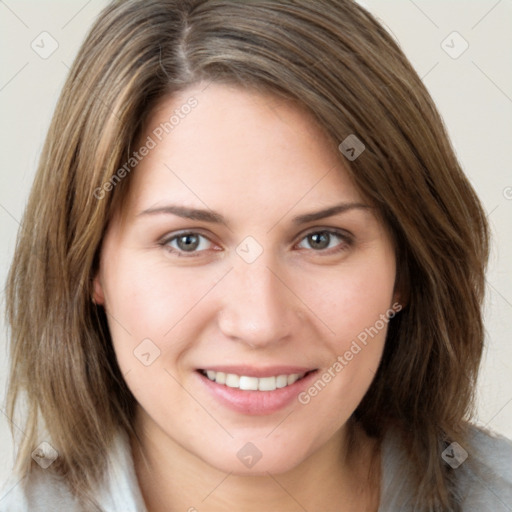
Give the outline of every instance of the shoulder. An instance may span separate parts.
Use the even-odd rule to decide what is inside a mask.
[[[468,447],[462,447],[459,457],[461,461],[460,466],[454,468],[457,476],[457,486],[464,512],[491,512],[510,511],[512,502],[512,441],[502,436],[480,428],[472,427],[468,440]]]
[[[50,471],[37,468],[24,477],[20,477],[16,474],[13,474],[3,487],[0,496],[0,512],[33,512],[51,510],[66,510],[71,512],[80,511],[78,504],[59,477]]]
[[[445,462],[451,466],[455,496],[462,512],[510,512],[512,501],[512,442],[504,437],[478,427],[471,426],[464,446],[453,442],[440,455]],[[382,445],[382,475],[381,500],[379,512],[410,511],[414,510],[414,494],[408,455],[397,432],[389,431]]]
[[[94,492],[93,498],[97,505],[83,505],[75,498],[64,480],[49,469],[44,469],[36,465],[30,473],[23,478],[13,474],[3,487],[0,493],[0,512],[46,512],[50,510],[64,510],[68,512],[88,512],[92,510],[106,512],[140,512],[145,510],[144,504],[135,474],[129,441],[126,434],[120,433],[116,438],[109,453],[108,462],[108,473],[106,479]]]

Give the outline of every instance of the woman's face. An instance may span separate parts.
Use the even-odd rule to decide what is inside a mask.
[[[369,205],[362,198],[343,169],[343,157],[320,132],[310,115],[280,99],[214,83],[203,90],[195,86],[161,103],[153,113],[140,140],[140,161],[133,173],[130,194],[123,206],[124,221],[118,214],[110,224],[102,248],[100,269],[95,282],[95,300],[105,306],[116,355],[125,380],[139,404],[138,424],[145,436],[162,446],[172,447],[223,471],[238,473],[286,472],[343,437],[343,427],[363,397],[377,371],[394,297],[395,258],[390,236]]]

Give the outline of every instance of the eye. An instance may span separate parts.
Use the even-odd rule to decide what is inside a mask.
[[[337,252],[348,248],[352,243],[352,239],[347,234],[330,230],[323,230],[312,232],[306,235],[298,245],[298,247],[307,249],[310,248],[318,252],[325,251],[329,249],[335,249],[328,252]]]
[[[187,253],[192,254],[206,250],[211,248],[212,242],[207,238],[199,233],[191,232],[184,232],[162,240],[161,244],[172,252],[180,254],[181,253]]]

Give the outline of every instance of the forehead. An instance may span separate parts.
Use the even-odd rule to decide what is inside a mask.
[[[158,104],[149,117],[140,144],[151,139],[153,147],[137,166],[132,179],[130,205],[137,209],[146,208],[173,199],[189,206],[202,207],[206,205],[217,210],[236,206],[240,215],[254,213],[255,209],[278,213],[302,201],[321,206],[338,202],[360,200],[360,195],[343,166],[343,162],[335,144],[306,109],[273,95],[220,84],[211,84],[206,87],[198,85],[166,98]]]

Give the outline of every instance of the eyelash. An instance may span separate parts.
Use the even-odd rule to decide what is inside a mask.
[[[345,251],[353,245],[354,241],[352,236],[343,230],[327,229],[318,229],[307,233],[302,237],[298,243],[301,243],[309,237],[309,236],[317,234],[327,234],[339,238],[340,242],[335,248],[315,250],[311,248],[307,249],[319,254],[330,255]],[[212,243],[210,239],[199,232],[191,231],[185,231],[163,239],[158,243],[171,253],[176,255],[179,257],[200,257],[205,250],[196,250],[189,252],[170,247],[169,244],[174,241],[180,238],[188,235],[197,236],[205,239]]]

